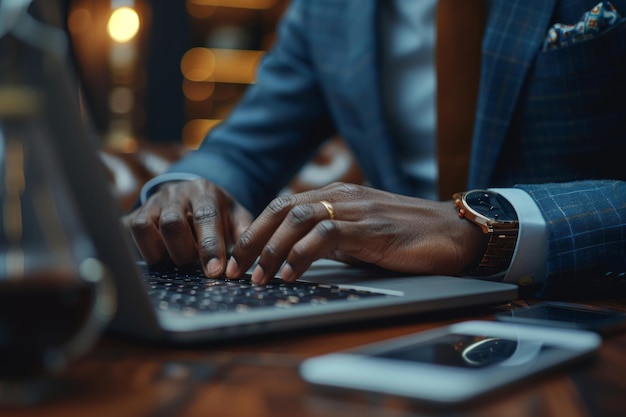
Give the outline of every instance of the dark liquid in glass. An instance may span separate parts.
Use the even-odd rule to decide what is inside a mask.
[[[93,287],[80,279],[53,272],[46,272],[18,278],[8,277],[0,277],[0,380],[26,380],[49,374],[54,356],[78,332],[90,313],[94,296]]]

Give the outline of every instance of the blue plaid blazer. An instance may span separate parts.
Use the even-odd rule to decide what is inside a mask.
[[[529,192],[542,210],[549,228],[548,281],[545,291],[582,288],[580,282],[593,282],[596,288],[625,290],[626,252],[626,124],[626,22],[622,22],[596,38],[564,48],[542,52],[542,42],[553,23],[574,23],[600,0],[493,0],[483,43],[482,75],[467,188],[517,186]],[[214,128],[199,149],[171,167],[170,171],[194,172],[219,184],[256,214],[282,189],[326,137],[338,132],[351,147],[368,181],[375,187],[403,194],[410,194],[407,179],[401,171],[397,153],[380,106],[378,74],[375,0],[293,0],[280,26],[278,42],[261,63],[257,81],[225,122]],[[626,16],[626,0],[613,0],[613,4]]]

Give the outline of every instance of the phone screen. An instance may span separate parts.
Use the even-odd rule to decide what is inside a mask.
[[[519,341],[498,337],[491,337],[471,335],[449,334],[428,341],[379,353],[372,355],[381,358],[467,368],[481,368],[500,364],[510,366],[521,365],[548,350],[558,349],[559,348],[538,342]]]
[[[505,313],[499,313],[495,316],[500,320],[539,325],[549,325],[559,327],[583,329],[601,332],[605,332],[622,327],[626,324],[626,315],[624,312],[606,309],[596,308],[570,303],[542,303],[526,308],[518,308]]]
[[[585,324],[594,324],[614,316],[616,313],[602,310],[586,310],[578,308],[569,308],[551,305],[543,305],[536,308],[532,308],[516,310],[511,314],[528,318],[549,320]]]

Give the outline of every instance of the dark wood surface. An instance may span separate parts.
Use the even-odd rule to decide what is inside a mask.
[[[164,346],[150,346],[109,336],[104,337],[88,354],[73,362],[54,382],[55,389],[45,401],[31,407],[0,407],[0,416],[23,417],[134,416],[161,417],[166,416],[283,417],[333,416],[390,417],[443,415],[448,416],[514,417],[565,416],[569,417],[626,416],[626,332],[617,332],[606,337],[600,350],[591,360],[520,383],[492,395],[474,404],[447,410],[427,409],[398,398],[367,396],[356,394],[318,392],[310,387],[298,375],[298,365],[305,358],[469,319],[492,319],[497,309],[491,307],[434,316],[422,316],[293,333],[268,336],[184,349]],[[602,301],[593,304],[626,310],[626,301]]]

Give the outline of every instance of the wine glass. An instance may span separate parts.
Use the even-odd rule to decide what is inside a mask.
[[[114,286],[106,266],[98,260],[96,250],[85,228],[58,158],[59,149],[55,149],[51,139],[55,132],[48,124],[45,116],[49,106],[40,84],[40,72],[52,64],[55,52],[50,46],[43,48],[13,32],[12,28],[26,26],[43,37],[50,30],[49,40],[60,35],[57,29],[47,27],[28,16],[26,10],[30,0],[0,1],[0,404],[29,404],[40,401],[50,393],[56,379],[70,361],[85,353],[97,339],[112,316],[115,308]]]

